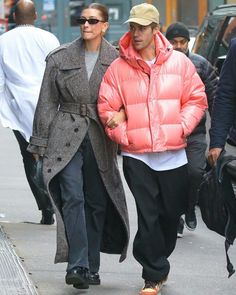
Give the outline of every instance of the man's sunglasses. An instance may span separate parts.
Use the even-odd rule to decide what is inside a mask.
[[[80,18],[78,20],[77,18],[77,23],[80,25],[84,25],[87,21],[90,25],[94,25],[100,22],[106,22],[101,20],[90,18],[92,19]]]

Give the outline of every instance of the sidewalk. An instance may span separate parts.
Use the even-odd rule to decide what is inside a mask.
[[[89,290],[78,290],[66,285],[64,281],[66,263],[54,265],[56,225],[47,226],[38,224],[41,217],[25,180],[20,155],[17,144],[10,130],[0,128],[1,151],[0,156],[0,213],[4,213],[5,217],[0,218],[0,225],[6,234],[3,238],[0,234],[0,241],[5,243],[7,238],[7,247],[16,253],[10,251],[5,264],[10,265],[15,269],[23,266],[25,282],[21,283],[24,287],[27,283],[29,288],[33,284],[38,295],[138,295],[143,283],[141,277],[141,268],[132,256],[132,242],[136,229],[136,213],[133,199],[125,183],[131,226],[131,240],[127,259],[119,265],[117,255],[110,255],[102,254],[100,276],[101,274],[102,286],[91,286]],[[184,231],[184,238],[178,240],[176,250],[170,258],[171,270],[167,284],[163,287],[162,295],[235,295],[236,274],[229,279],[227,278],[226,263],[224,248],[224,238],[206,229],[201,220],[199,211],[197,211],[198,219],[198,226],[195,232]],[[6,269],[3,264],[0,274],[0,295],[27,295],[32,293],[13,292],[10,288],[13,283],[11,274],[6,276]],[[232,262],[236,268],[236,245],[230,249],[230,257]],[[4,293],[2,286],[4,279],[6,279]],[[17,268],[10,260],[17,261]],[[1,259],[4,254],[0,245]]]
[[[0,226],[0,254],[1,252],[0,259],[0,289],[1,295],[11,295],[15,294],[22,295],[36,295],[38,294],[34,286],[24,268],[22,265],[20,258],[16,254],[12,244],[9,241],[6,235]]]

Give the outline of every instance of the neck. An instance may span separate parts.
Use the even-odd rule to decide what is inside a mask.
[[[16,25],[19,26],[33,26],[34,24],[34,20],[26,20],[28,21],[24,20],[16,20]]]
[[[35,25],[31,24],[17,24],[17,27],[25,27],[30,26],[30,27]]]
[[[100,38],[96,40],[85,40],[85,47],[86,51],[93,52],[99,51],[99,49],[102,41]]]
[[[153,60],[157,55],[155,44],[153,41],[150,45],[145,48],[143,48],[143,49],[139,51],[139,53],[143,60],[147,61],[149,60]]]
[[[143,60],[147,61],[154,60],[152,59],[156,58],[156,53],[141,52],[139,53]]]

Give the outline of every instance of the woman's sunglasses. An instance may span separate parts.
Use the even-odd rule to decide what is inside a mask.
[[[90,25],[94,25],[100,22],[106,22],[101,20],[90,18],[92,19],[80,18],[78,20],[77,18],[77,23],[80,25],[84,25],[87,21]]]

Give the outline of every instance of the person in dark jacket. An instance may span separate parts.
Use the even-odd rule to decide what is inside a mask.
[[[212,111],[211,121],[210,136],[210,142],[208,156],[208,161],[211,166],[214,166],[221,153],[224,148],[231,126],[234,124],[236,117],[236,77],[236,37],[231,42],[229,50],[225,61],[222,67],[220,74],[219,81]]]
[[[100,285],[99,269],[100,265],[100,251],[112,254],[121,254],[120,261],[125,260],[129,237],[129,228],[127,208],[124,191],[117,163],[117,144],[113,143],[106,135],[97,113],[97,101],[100,84],[104,74],[109,66],[118,56],[117,50],[109,43],[103,37],[108,27],[108,10],[103,4],[93,3],[82,10],[80,17],[77,21],[80,26],[81,37],[70,43],[63,45],[51,53],[47,58],[47,64],[34,119],[33,133],[28,150],[37,158],[42,158],[43,164],[43,174],[45,183],[55,208],[57,223],[57,250],[55,262],[68,262],[67,266],[66,283],[80,289],[86,289],[91,284]]]
[[[188,198],[189,201],[187,210],[185,214],[185,224],[188,229],[194,231],[197,225],[197,221],[195,211],[195,206],[197,202],[197,191],[202,179],[206,164],[206,159],[205,154],[207,146],[206,139],[206,113],[205,115],[197,126],[187,140],[187,146],[186,150],[188,161],[188,170],[190,177],[189,193]],[[189,51],[188,44],[190,40],[190,36],[189,31],[186,25],[180,22],[171,24],[166,30],[166,37],[173,46],[174,49],[186,54],[195,66],[198,73],[205,86],[205,90],[207,97],[209,109],[209,112],[211,112],[213,102],[218,81],[218,78],[212,65],[203,57],[197,54],[192,53]],[[178,234],[179,238],[183,236],[184,221],[181,216]]]

